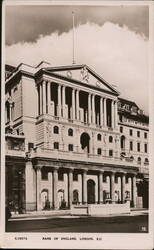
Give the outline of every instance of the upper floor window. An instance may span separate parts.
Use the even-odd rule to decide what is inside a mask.
[[[144,138],[147,139],[147,132],[144,133]]]
[[[73,129],[69,128],[68,131],[68,136],[73,136]]]
[[[129,131],[130,136],[134,135],[133,134],[133,130],[131,128]]]
[[[69,144],[68,146],[68,150],[71,151],[73,151],[73,144]]]
[[[98,134],[97,136],[97,140],[101,141],[102,136],[100,135],[102,134]]]
[[[134,142],[130,141],[130,149],[132,152],[133,148],[133,143]]]
[[[140,143],[138,141],[137,146],[137,151],[140,152]]]
[[[149,162],[148,158],[145,158],[145,163],[148,164]]]
[[[138,157],[137,160],[140,165],[141,162],[141,157]]]
[[[98,148],[97,150],[97,154],[100,155],[101,155],[102,152],[101,148]]]
[[[124,127],[120,126],[120,132],[123,133],[123,128]]]
[[[137,131],[137,137],[140,137],[140,131]]]
[[[42,180],[48,180],[48,173],[43,167],[41,171],[41,176]]]
[[[109,142],[112,143],[113,141],[113,137],[111,136],[109,136]]]
[[[144,152],[147,153],[147,144],[144,144]]]
[[[73,181],[78,181],[78,173],[74,172],[73,175]]]
[[[59,149],[59,143],[58,142],[54,142],[54,149]]]
[[[109,156],[112,157],[113,155],[113,150],[109,150]]]
[[[58,126],[54,126],[53,131],[54,134],[59,134],[59,127]]]
[[[58,179],[59,181],[63,181],[64,179],[64,174],[62,172],[58,172]]]

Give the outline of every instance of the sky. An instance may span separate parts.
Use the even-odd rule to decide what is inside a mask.
[[[73,39],[72,24],[72,10],[75,16],[74,41],[74,46],[75,60],[76,64],[86,64],[94,70],[110,84],[116,86],[117,90],[121,93],[121,97],[134,101],[138,104],[141,109],[148,113],[148,47],[149,39],[148,6],[55,6],[7,6],[5,12],[5,21],[6,63],[16,66],[22,62],[34,66],[43,60],[50,62],[52,66],[68,65],[72,65],[72,43]]]

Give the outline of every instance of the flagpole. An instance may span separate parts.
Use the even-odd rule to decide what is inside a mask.
[[[73,28],[72,26],[73,36],[73,45],[72,43],[73,47],[72,45],[73,52],[72,50],[73,54],[72,52],[73,59],[72,63],[75,64],[75,55],[74,48],[75,50],[74,41],[74,13],[72,10],[72,24]]]

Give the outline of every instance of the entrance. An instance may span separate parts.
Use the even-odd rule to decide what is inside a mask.
[[[90,178],[87,182],[87,203],[90,204],[94,204],[95,202],[95,182],[92,180]]]
[[[81,147],[85,152],[89,153],[89,149],[90,137],[87,133],[82,133],[81,137],[80,138]]]

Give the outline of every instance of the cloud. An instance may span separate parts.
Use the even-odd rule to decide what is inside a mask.
[[[117,24],[122,27],[125,25],[131,30],[148,37],[149,27],[149,23],[148,14],[149,16],[148,6],[137,6],[133,5],[127,6],[123,5],[119,6],[73,6],[70,5],[66,6],[56,6],[52,5],[48,6],[37,6],[29,5],[25,6],[19,5],[17,6],[6,6],[6,44],[9,45],[15,43],[27,41],[28,42],[36,42],[40,35],[44,36],[56,32],[61,35],[64,32],[69,32],[72,28],[72,9],[75,13],[75,22],[77,27],[80,24],[92,23],[97,24],[101,26],[106,22],[111,22]]]
[[[91,67],[107,81],[111,84],[116,85],[121,94],[121,96],[137,102],[138,105],[148,113],[148,40],[143,39],[143,37],[129,30],[126,26],[124,27],[108,22],[101,26],[88,23],[77,27],[75,31],[75,60],[77,64],[81,64],[85,63]],[[22,62],[35,66],[41,61],[44,60],[50,62],[52,66],[65,65],[71,65],[72,61],[72,31],[68,31],[60,35],[56,32],[46,36],[42,36],[37,39],[36,43],[18,43],[10,46],[6,46],[6,62],[15,65],[17,65]]]

